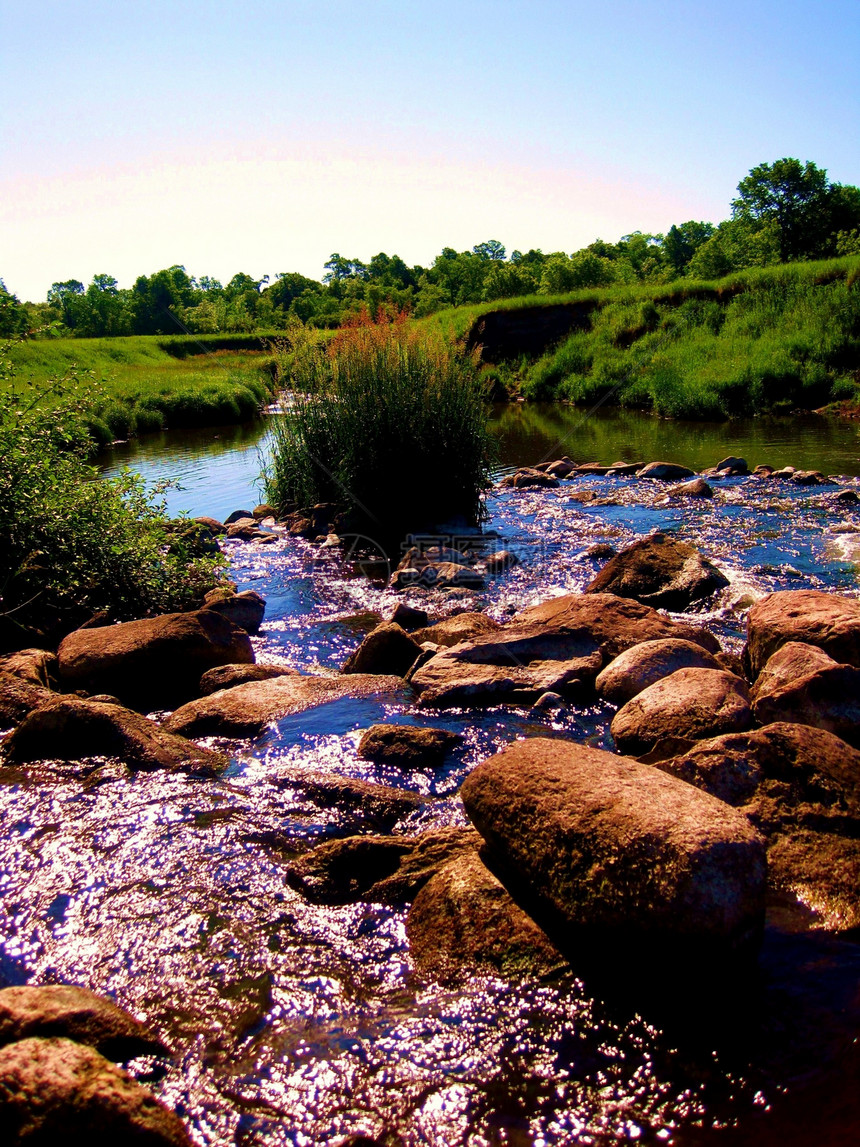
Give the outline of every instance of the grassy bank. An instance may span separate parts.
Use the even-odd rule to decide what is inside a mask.
[[[194,337],[139,336],[104,339],[42,339],[13,344],[9,353],[16,384],[32,390],[35,397],[50,379],[65,378],[70,397],[82,376],[96,384],[85,416],[91,437],[99,444],[165,428],[210,426],[246,421],[254,417],[273,391],[272,358],[265,335],[236,335],[197,341]]]
[[[482,307],[460,308],[432,316],[423,325],[453,339],[470,335],[477,342],[491,317],[497,329],[505,326],[506,313],[522,327],[562,305],[576,309],[575,329],[539,354],[511,354],[486,369],[513,392],[534,400],[563,399],[586,405],[601,401],[643,409],[665,416],[699,419],[721,419],[802,408],[813,409],[835,401],[856,401],[860,385],[860,259],[854,257],[824,262],[811,262],[749,270],[712,283],[683,280],[673,284],[596,289],[556,298],[531,296]]]

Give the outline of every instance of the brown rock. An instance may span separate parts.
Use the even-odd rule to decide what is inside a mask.
[[[256,520],[253,517],[240,519],[227,526],[226,531],[227,538],[242,540],[253,540],[265,536],[264,531],[261,530]]]
[[[443,729],[391,724],[377,724],[368,729],[363,735],[358,745],[358,755],[363,758],[403,768],[434,768],[442,765],[446,756],[451,749],[463,740],[458,733]]]
[[[213,610],[204,609],[195,612],[174,614],[72,632],[61,644],[58,652],[60,677],[68,689],[84,688],[91,692],[113,694],[138,708],[169,707],[195,695],[201,675],[207,670],[223,664],[253,663],[254,655],[247,633]]]
[[[428,614],[422,609],[414,607],[405,602],[399,602],[390,616],[387,620],[391,623],[398,624],[405,630],[410,632],[427,626],[429,622]]]
[[[686,467],[664,462],[652,462],[639,469],[636,473],[637,478],[646,478],[667,481],[679,481],[695,477],[695,472]]]
[[[244,509],[240,509],[232,512],[224,521],[225,526],[231,525],[243,520],[253,520],[253,511]]]
[[[683,668],[698,668],[721,669],[721,665],[715,656],[693,642],[670,638],[644,642],[627,649],[611,662],[597,677],[595,687],[600,696],[616,705],[622,705],[651,685]]]
[[[668,492],[669,496],[674,496],[709,499],[714,496],[712,487],[701,477],[697,477],[688,482],[674,487]]]
[[[206,527],[213,536],[218,536],[226,533],[227,528],[223,523],[216,519],[205,515],[193,518],[193,521]]]
[[[440,646],[450,647],[483,635],[498,631],[502,625],[482,612],[463,612],[426,627],[414,631],[411,636],[419,644],[428,641]]]
[[[839,663],[860,667],[860,600],[812,589],[771,593],[753,605],[748,616],[748,640],[746,654],[753,678],[757,677],[770,657],[783,645],[789,642],[800,642],[819,647]]]
[[[393,696],[405,687],[402,679],[394,676],[352,674],[338,677],[304,676],[287,676],[265,681],[249,683],[220,691],[187,704],[174,712],[163,725],[166,730],[186,736],[220,735],[230,737],[251,737],[259,735],[270,722],[344,697]]]
[[[407,674],[421,653],[420,642],[414,635],[409,635],[397,624],[385,622],[378,626],[366,636],[356,651],[348,658],[343,667],[344,674],[388,674],[403,677]]]
[[[715,470],[722,473],[728,472],[729,476],[740,475],[747,475],[749,471],[748,465],[745,459],[741,457],[731,456],[727,456],[716,464]]]
[[[376,832],[388,831],[400,820],[417,809],[424,801],[419,794],[391,786],[364,781],[359,779],[328,774],[313,774],[297,779],[296,783],[310,801],[321,808],[335,809],[346,815],[348,824],[353,825],[350,831],[369,830]]]
[[[860,840],[804,829],[798,829],[775,836],[768,850],[769,879],[775,888],[789,892],[814,911],[823,927],[831,931],[855,930],[860,926]]]
[[[612,558],[586,587],[585,593],[611,593],[660,608],[684,610],[694,601],[710,595],[729,584],[728,580],[711,562],[704,558],[690,545],[660,533],[656,533],[635,543]]]
[[[235,593],[216,588],[209,592],[204,599],[204,608],[217,612],[229,619],[232,623],[250,634],[257,634],[265,614],[265,601],[259,594],[252,590]]]
[[[143,1147],[191,1147],[191,1142],[179,1118],[122,1071],[92,1049],[69,1040],[32,1038],[19,1041],[0,1049],[0,1140],[9,1147],[22,1144],[42,1145],[84,1143],[89,1147],[116,1147],[120,1144],[139,1144]]]
[[[478,847],[480,838],[473,828],[443,827],[412,836],[357,836],[323,843],[293,862],[287,872],[287,881],[313,903],[342,904],[360,900],[393,904],[408,903],[430,878],[455,856]]]
[[[117,705],[91,701],[72,696],[55,696],[51,701],[26,716],[4,743],[4,751],[9,760],[17,763],[49,759],[76,760],[96,756],[116,757],[133,770],[177,769],[212,776],[226,767],[227,758],[221,754],[198,746],[182,737],[173,735],[142,715]]]
[[[681,669],[646,688],[619,710],[609,728],[620,752],[638,756],[648,753],[664,739],[699,740],[727,733],[744,731],[753,723],[747,685],[735,676],[722,670],[699,668]]]
[[[58,985],[9,987],[0,991],[0,1046],[31,1037],[62,1037],[91,1047],[107,1058],[120,1062],[142,1055],[169,1055],[168,1050],[145,1025],[107,999],[81,987]]]
[[[198,692],[202,696],[208,696],[215,692],[251,682],[270,680],[286,676],[298,676],[298,670],[286,666],[256,663],[258,664],[249,664],[225,665],[209,670],[201,676]]]
[[[476,767],[463,784],[461,794],[467,813],[484,838],[494,867],[517,891],[521,903],[547,909],[570,936],[585,929],[617,946],[628,943],[638,959],[643,941],[666,950],[667,958],[682,959],[693,949],[711,958],[717,950],[747,948],[757,943],[763,919],[766,868],[763,843],[741,812],[650,766],[571,742],[537,738],[520,741]]]
[[[493,553],[487,556],[484,561],[484,566],[489,574],[497,574],[505,571],[520,563],[516,554],[508,550],[501,550]]]
[[[16,675],[5,673],[0,675],[0,729],[6,729],[18,723],[29,713],[54,700],[58,695],[46,687],[35,684]]]
[[[789,680],[781,680],[774,674],[757,689],[753,707],[756,719],[763,724],[781,721],[798,723],[824,729],[854,744],[860,743],[860,669],[850,665],[838,664],[827,657],[830,665],[820,665],[800,677]],[[765,666],[765,673],[773,662],[782,657],[784,650],[789,646],[783,646]],[[819,658],[827,656],[819,652]]]
[[[765,695],[808,675],[818,670],[831,667],[837,663],[819,647],[799,642],[788,642],[777,650],[763,668],[751,690],[751,697],[754,701],[760,694]]]
[[[55,687],[57,679],[57,659],[54,654],[41,649],[26,649],[0,657],[0,677],[7,675],[15,676],[28,683],[50,689]]]
[[[421,975],[443,983],[462,982],[481,972],[513,977],[537,977],[558,971],[565,967],[565,960],[533,919],[517,905],[503,885],[484,864],[476,851],[469,850],[447,864],[430,879],[418,893],[407,917],[407,931],[412,959]]]
[[[515,489],[520,489],[532,487],[547,488],[555,488],[559,486],[558,478],[534,468],[520,468],[511,476],[503,480],[502,484],[511,486]]]
[[[264,503],[255,507],[252,512],[252,517],[259,522],[266,518],[271,517],[277,518],[278,513],[277,508],[270,504]]]

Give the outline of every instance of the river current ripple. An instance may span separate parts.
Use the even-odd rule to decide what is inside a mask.
[[[739,1039],[718,1040],[706,1027],[679,1035],[633,1004],[595,997],[572,972],[552,981],[515,983],[483,977],[454,990],[419,981],[410,964],[403,911],[369,903],[328,909],[310,905],[286,885],[285,868],[291,857],[326,838],[362,829],[346,812],[315,806],[300,782],[309,774],[327,773],[399,785],[425,798],[394,831],[466,822],[456,791],[473,764],[517,737],[547,732],[611,748],[606,706],[538,716],[510,707],[427,715],[405,696],[395,701],[340,701],[280,722],[254,743],[228,742],[233,762],[222,779],[203,780],[162,773],[130,775],[119,762],[93,761],[87,768],[54,762],[0,773],[0,980],[4,984],[75,982],[107,994],[149,1022],[175,1051],[175,1060],[150,1086],[186,1119],[195,1142],[201,1145],[366,1142],[447,1145],[741,1142],[763,1112],[787,1103],[796,1089],[843,1066],[855,1034],[858,949],[846,941],[768,932],[755,1011]],[[656,528],[679,531],[724,569],[732,583],[700,616],[730,650],[741,648],[745,611],[756,597],[776,589],[818,587],[856,593],[860,514],[825,501],[829,490],[742,478],[719,483],[714,501],[667,501],[660,484],[602,477],[562,483],[557,490],[496,491],[488,498],[489,530],[522,561],[480,595],[432,593],[410,599],[437,614],[480,607],[499,620],[535,601],[581,589],[599,568],[585,553],[597,541],[620,547]],[[233,578],[267,598],[267,619],[256,643],[258,655],[311,672],[336,670],[372,625],[402,598],[324,551],[300,540],[281,538],[274,545],[230,544]],[[380,720],[439,725],[464,733],[465,742],[442,771],[407,773],[362,762],[355,751],[361,730]],[[750,1142],[789,1142],[757,1132]]]

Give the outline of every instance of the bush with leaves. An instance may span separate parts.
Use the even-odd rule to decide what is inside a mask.
[[[6,346],[0,354],[0,538],[0,643],[8,647],[39,634],[51,641],[100,611],[115,621],[193,607],[217,581],[223,559],[204,552],[192,530],[181,529],[167,517],[158,491],[148,493],[140,476],[127,471],[117,478],[105,479],[86,460],[91,447],[86,418],[94,400],[92,379],[75,371],[38,389],[17,383]]]

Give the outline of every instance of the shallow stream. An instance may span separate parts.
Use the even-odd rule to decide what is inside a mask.
[[[537,716],[509,707],[435,715],[415,708],[406,692],[396,699],[334,702],[280,722],[253,743],[231,742],[232,766],[219,781],[162,774],[129,775],[115,762],[89,769],[47,762],[24,775],[6,769],[0,783],[0,979],[7,984],[56,981],[88,985],[147,1019],[177,1052],[174,1065],[153,1086],[185,1119],[200,1145],[373,1142],[441,1147],[578,1143],[791,1144],[856,1142],[860,1125],[860,946],[818,931],[811,907],[789,902],[773,905],[758,977],[725,1023],[708,1014],[709,983],[680,1004],[687,1023],[667,1028],[658,1014],[609,990],[596,993],[572,973],[551,981],[516,983],[480,977],[456,991],[421,982],[410,966],[403,910],[368,904],[326,909],[307,904],[285,881],[288,859],[322,839],[368,828],[349,811],[321,808],[309,799],[301,780],[323,772],[408,788],[425,799],[394,828],[397,833],[465,820],[456,790],[473,764],[517,737],[535,733],[567,736],[610,748],[608,706]],[[857,593],[860,513],[826,501],[835,488],[741,479],[718,482],[714,501],[668,502],[662,484],[615,478],[578,479],[547,490],[495,490],[487,500],[495,548],[513,548],[522,562],[479,594],[427,592],[409,599],[436,615],[480,607],[500,620],[529,604],[583,588],[599,567],[585,552],[596,541],[619,547],[656,528],[679,530],[726,571],[732,583],[700,617],[730,650],[741,647],[745,608],[774,588],[824,587]],[[728,453],[849,476],[839,486],[860,489],[857,427],[818,419],[797,423],[702,429],[609,413],[585,420],[571,409],[509,407],[499,413],[502,468],[568,454],[578,461],[659,458],[704,467]],[[402,596],[365,577],[360,568],[302,540],[283,538],[268,546],[229,542],[233,577],[267,598],[267,618],[256,644],[259,655],[314,672],[334,670]],[[222,516],[261,500],[253,486],[263,430],[255,428],[151,439],[116,451],[108,469],[129,461],[149,478],[177,477],[185,489],[168,491],[171,509]],[[370,765],[355,754],[361,730],[382,719],[455,728],[466,740],[441,771],[411,773]]]

